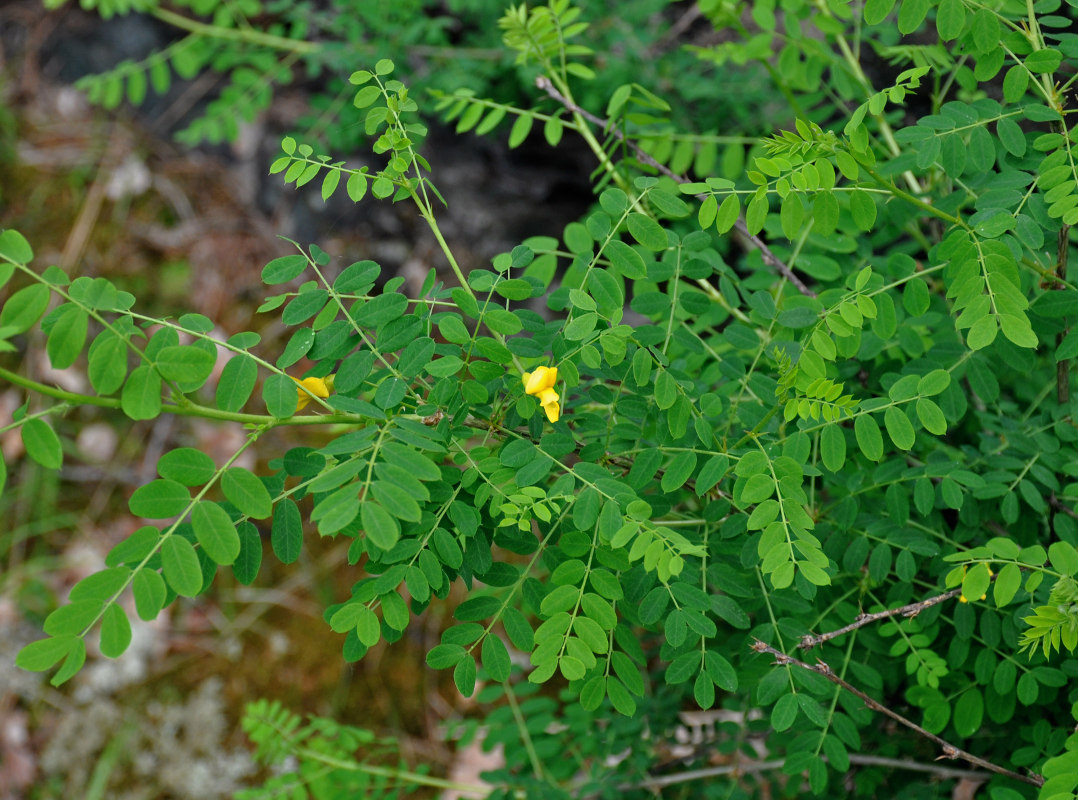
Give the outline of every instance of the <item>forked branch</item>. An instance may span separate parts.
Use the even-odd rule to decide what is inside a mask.
[[[784,666],[793,665],[820,675],[861,699],[867,707],[884,715],[914,731],[937,744],[942,752],[939,758],[960,759],[986,770],[1038,787],[1044,784],[1044,778],[1038,774],[1025,775],[1009,770],[972,754],[957,747],[883,705],[847,682],[836,674],[828,664],[819,659],[815,665],[811,665],[796,658],[785,654],[771,646],[757,639],[751,646],[755,652],[769,654],[775,657],[775,664]]]

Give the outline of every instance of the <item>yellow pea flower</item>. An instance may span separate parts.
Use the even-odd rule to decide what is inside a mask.
[[[298,384],[297,388],[298,400],[297,411],[301,410],[307,406],[311,399],[312,394],[320,398],[327,398],[332,391],[333,387],[333,375],[329,375],[324,378],[310,377],[301,380],[293,378]]]
[[[560,415],[559,393],[553,389],[557,379],[557,367],[539,366],[532,372],[523,372],[522,379],[526,394],[537,397],[550,423],[556,423]]]

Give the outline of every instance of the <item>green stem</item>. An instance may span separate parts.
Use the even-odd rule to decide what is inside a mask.
[[[158,7],[150,10],[151,15],[163,22],[203,37],[223,40],[236,41],[292,52],[302,56],[318,52],[323,48],[319,43],[287,38],[252,29],[235,29],[199,22],[163,8]]]
[[[32,420],[47,417],[56,414],[63,414],[72,407],[67,404],[63,403],[32,414],[24,416],[8,425],[0,427],[0,434],[2,434],[20,427]]]
[[[758,423],[731,447],[727,451],[732,451],[736,450],[747,442],[750,438],[754,438],[763,428],[777,413],[782,406],[777,404],[772,407]]]
[[[16,373],[0,367],[0,378],[12,384],[41,395],[75,405],[89,405],[101,407],[116,408],[120,407],[120,401],[116,398],[106,398],[71,392],[47,385],[22,376]]]
[[[574,126],[577,131],[585,141],[601,165],[610,175],[619,188],[631,194],[631,188],[627,180],[618,170],[592,132],[588,120],[581,112],[572,96],[569,86],[553,74],[553,70],[548,70],[548,74],[545,79],[565,101],[563,104],[572,115]],[[642,211],[638,199],[633,199],[633,206]],[[544,78],[539,78],[537,85],[547,91],[542,82]]]
[[[762,572],[758,565],[754,570],[760,589],[760,593],[764,600],[770,622],[771,627],[781,650],[785,651],[785,647],[774,610],[770,600],[770,595],[766,587]],[[792,693],[796,694],[797,688],[793,678],[793,671],[787,667],[787,675],[790,685]]]
[[[271,427],[293,425],[360,424],[367,420],[360,415],[340,414],[278,418],[272,416],[223,411],[194,403],[184,406],[166,404],[162,405],[162,412],[180,416],[187,416]],[[74,405],[86,405],[117,409],[121,407],[121,401],[117,398],[96,396],[70,392],[35,381],[0,367],[0,378],[29,391]],[[55,413],[55,409],[50,409],[48,413]]]
[[[85,638],[89,632],[103,617],[109,606],[119,602],[120,597],[125,593],[137,574],[146,567],[149,562],[160,550],[166,540],[173,536],[180,525],[218,482],[224,474],[248,448],[252,446],[268,428],[268,426],[251,432],[244,442],[214,474],[210,479],[192,498],[181,513],[161,535],[154,547],[128,575],[125,581],[103,605],[95,617],[89,622],[78,636],[78,638]]]
[[[969,231],[970,227],[959,218],[943,211],[922,200],[913,194],[901,189],[867,166],[859,163],[859,168],[868,174],[882,186],[895,196],[904,200],[931,215]]]
[[[870,98],[875,92],[874,88],[861,66],[857,57],[852,51],[844,35],[836,34],[836,42],[848,67],[858,82],[866,92],[866,99]],[[903,152],[894,137],[893,129],[887,121],[885,115],[881,113],[872,115],[878,124],[880,133],[892,156],[898,156]],[[902,175],[913,192],[921,192],[922,188],[913,174],[910,170],[906,170]],[[817,9],[833,20],[834,16],[825,2],[816,2]]]
[[[337,769],[394,779],[420,786],[451,790],[484,796],[489,793],[491,787],[456,782],[409,771],[338,759],[318,751],[305,748],[297,748],[293,752],[301,760],[314,761]]]
[[[440,248],[462,289],[474,299],[478,299],[469,284],[451,249],[445,239],[431,209],[417,202],[421,214],[434,236]]]
[[[528,754],[533,769],[538,779],[549,781],[528,730],[522,712],[510,685],[506,685],[505,695],[520,733],[522,741]]]

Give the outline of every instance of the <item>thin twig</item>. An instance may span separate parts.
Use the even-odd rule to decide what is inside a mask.
[[[918,772],[928,773],[944,779],[965,779],[974,781],[979,780],[987,781],[989,776],[981,771],[961,769],[900,759],[877,756],[854,754],[849,754],[850,763],[861,766],[879,766]]]
[[[656,790],[675,785],[727,775],[757,774],[783,768],[786,760],[777,759],[766,761],[739,761],[733,764],[701,768],[647,778],[641,781],[620,784],[617,789],[620,793],[643,789]],[[872,755],[849,754],[848,759],[852,766],[875,766],[900,770],[927,773],[941,780],[954,780],[987,781],[990,777],[985,771],[971,770]],[[590,800],[599,794],[583,795],[582,800]],[[825,762],[827,757],[821,757]]]
[[[1064,224],[1058,234],[1057,241],[1056,289],[1062,289],[1066,288],[1069,247],[1069,235],[1071,226]],[[1070,363],[1069,359],[1062,359],[1057,364],[1057,403],[1061,408],[1069,402],[1069,381]],[[1057,351],[1071,329],[1065,318],[1063,322],[1064,328],[1057,335]]]
[[[1053,491],[1049,498],[1049,504],[1058,511],[1078,520],[1078,515],[1075,511],[1058,499]]]
[[[1052,289],[1061,290],[1066,288],[1071,225],[1063,224],[1057,235],[1057,256],[1055,270],[1056,282]],[[1060,407],[1067,406],[1070,397],[1069,386],[1070,359],[1063,359],[1057,362],[1057,402]],[[1063,330],[1058,333],[1056,339],[1056,348],[1059,349],[1070,331],[1069,321],[1065,317],[1062,321]],[[1061,135],[1065,138],[1067,134],[1066,126],[1061,122],[1052,122],[1052,128],[1054,132]]]
[[[780,759],[760,762],[742,761],[729,765],[702,768],[648,778],[638,782],[618,785],[618,791],[625,792],[642,789],[656,790],[674,785],[726,775],[756,774],[783,768],[786,760]],[[990,777],[985,771],[968,770],[885,757],[848,754],[850,764],[856,766],[875,766],[930,774],[941,780],[959,779],[987,781]],[[598,795],[588,795],[584,798],[590,798]]]
[[[671,44],[679,46],[685,43],[679,41],[681,35],[687,31],[696,20],[700,19],[703,15],[698,3],[694,2],[667,30],[660,38],[647,48],[644,55],[649,59],[654,59],[668,50]]]
[[[914,617],[923,610],[957,596],[962,593],[962,588],[958,587],[942,594],[920,601],[896,608],[872,613],[861,613],[854,622],[834,631],[817,635],[808,634],[801,637],[798,647],[802,649],[810,649],[821,644],[879,620],[899,615],[907,617]]]
[[[760,773],[780,769],[784,766],[785,761],[780,759],[760,762],[739,762],[729,765],[704,768],[651,777],[638,782],[622,784],[617,787],[619,792],[625,792],[642,789],[656,790],[665,787],[723,775],[735,775]]]
[[[878,712],[907,727],[935,743],[942,749],[940,758],[961,759],[981,768],[1038,787],[1044,784],[1044,778],[1038,774],[1025,775],[1009,770],[958,748],[952,744],[881,704],[837,675],[828,664],[818,659],[816,665],[811,665],[796,658],[788,655],[757,639],[751,647],[756,653],[766,653],[774,656],[776,665],[794,665],[822,676],[861,699],[867,707]]]
[[[639,161],[656,169],[679,184],[685,184],[691,181],[685,176],[676,174],[644,151],[624,134],[616,125],[593,114],[562,95],[544,75],[536,78],[536,85],[564,107],[605,130],[629,147]],[[750,232],[743,218],[739,216],[733,225],[740,234],[759,251],[764,262],[782,275],[805,296],[816,297],[815,293],[781,260],[774,253],[760,237]],[[699,200],[705,200],[707,195],[696,195]]]

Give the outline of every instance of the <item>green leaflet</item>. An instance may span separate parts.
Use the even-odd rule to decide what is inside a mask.
[[[151,519],[165,519],[179,515],[187,510],[191,501],[190,491],[184,486],[172,480],[163,479],[154,481],[139,488],[131,496],[128,505],[132,514]]]
[[[45,312],[50,298],[50,292],[47,286],[43,284],[33,284],[17,291],[7,299],[0,310],[0,330],[7,336],[24,332],[37,322]]]
[[[26,264],[33,260],[34,255],[31,246],[22,234],[12,228],[0,232],[0,258],[6,259],[16,263]]]
[[[172,535],[163,542],[161,548],[163,575],[169,586],[180,596],[192,597],[198,594],[203,586],[203,579],[196,552],[190,542],[180,536]]]
[[[100,643],[102,654],[110,658],[117,658],[125,652],[131,641],[132,636],[130,624],[123,610],[114,603],[107,606],[102,618],[100,636]]]
[[[52,428],[44,419],[36,418],[27,421],[21,428],[22,441],[28,455],[39,464],[47,469],[59,469],[63,460],[62,446],[58,436]]]
[[[162,349],[158,354],[156,360],[156,366],[160,375],[166,380],[187,384],[200,384],[207,379],[215,363],[214,354],[193,346],[169,346]]]
[[[234,562],[240,551],[240,538],[231,519],[220,505],[207,501],[201,501],[195,504],[191,512],[191,523],[198,541],[204,552],[218,565],[228,565]]]
[[[254,389],[257,379],[257,364],[248,356],[241,354],[235,356],[226,363],[217,385],[215,401],[217,406],[220,410],[233,412],[240,411],[248,401]]]
[[[274,509],[271,538],[272,551],[282,563],[289,564],[293,563],[298,559],[302,544],[302,521],[298,507],[291,499],[285,499],[276,504]]]
[[[185,486],[199,486],[211,480],[218,470],[211,457],[194,448],[177,448],[164,454],[158,462],[157,469],[158,473],[161,477],[181,484]]]
[[[265,519],[271,516],[272,510],[272,498],[261,480],[248,470],[242,467],[233,467],[224,471],[221,476],[221,487],[227,499],[235,505],[243,514],[256,519]]]
[[[161,393],[162,389],[162,378],[151,366],[144,365],[135,368],[128,376],[123,388],[121,399],[121,406],[125,414],[133,420],[145,420],[154,418],[160,413],[162,405]]]

